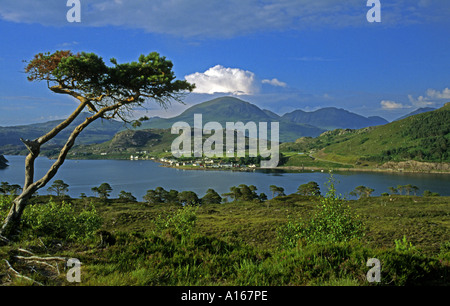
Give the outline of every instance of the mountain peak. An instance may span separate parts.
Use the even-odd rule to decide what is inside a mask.
[[[388,121],[380,117],[375,116],[367,117],[362,116],[341,108],[331,107],[325,107],[311,112],[307,112],[300,110],[293,111],[282,116],[283,119],[288,120],[292,122],[308,124],[329,130],[341,128],[359,129],[364,127],[387,124]]]
[[[437,109],[429,107],[425,107],[423,108],[419,108],[414,111],[409,113],[394,120],[394,121],[398,121],[409,117],[412,116],[427,112],[433,111]]]

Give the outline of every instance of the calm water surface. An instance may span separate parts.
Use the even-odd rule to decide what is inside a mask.
[[[323,194],[330,174],[316,171],[312,172],[295,173],[258,171],[254,172],[245,172],[190,170],[182,170],[162,167],[157,163],[150,161],[108,160],[66,160],[53,180],[62,179],[69,185],[69,195],[73,197],[79,197],[82,192],[88,195],[93,195],[91,188],[99,185],[104,182],[108,182],[113,188],[112,197],[116,197],[121,190],[130,192],[141,201],[147,190],[161,186],[167,190],[174,189],[179,191],[190,190],[196,192],[199,196],[203,196],[208,188],[212,188],[220,194],[229,191],[230,187],[241,184],[254,185],[258,188],[257,193],[265,192],[270,199],[272,194],[269,188],[270,185],[282,186],[287,194],[296,192],[299,185],[312,181],[319,183]],[[443,195],[450,196],[450,174],[414,174],[362,173],[347,172],[333,174],[338,182],[336,186],[338,193],[345,195],[361,184],[375,189],[374,195],[379,195],[384,192],[388,192],[388,187],[409,184],[419,186],[419,195],[426,189]],[[24,185],[24,156],[5,156],[8,160],[10,166],[0,172],[0,180],[15,184]],[[54,161],[41,156],[36,161],[35,178],[40,178],[49,168]],[[39,191],[39,194],[47,194],[47,188],[51,183]]]

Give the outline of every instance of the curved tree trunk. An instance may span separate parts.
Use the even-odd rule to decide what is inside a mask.
[[[41,145],[55,136],[62,130],[68,126],[81,112],[89,102],[86,98],[79,97],[82,102],[70,117],[60,124],[47,134],[33,141],[26,140],[22,140],[25,144],[30,152],[26,159],[25,170],[25,184],[22,192],[13,202],[10,210],[0,230],[0,237],[9,238],[13,235],[20,226],[20,222],[23,212],[27,205],[28,201],[35,192],[45,186],[56,174],[60,167],[64,162],[69,151],[73,146],[77,137],[88,125],[108,112],[123,106],[122,102],[117,103],[103,108],[90,117],[88,117],[72,131],[60,153],[57,159],[46,173],[41,179],[34,181],[34,162],[39,154]]]

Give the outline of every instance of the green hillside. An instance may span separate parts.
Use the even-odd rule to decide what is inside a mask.
[[[317,158],[331,161],[357,165],[361,163],[372,164],[381,164],[387,162],[397,162],[411,160],[422,162],[432,162],[437,163],[450,162],[449,150],[450,146],[450,102],[443,107],[437,110],[419,114],[381,126],[365,128],[358,130],[340,129],[326,132],[316,138],[300,138],[295,143],[283,144],[282,151],[301,151],[305,152],[314,151]]]
[[[26,125],[6,127],[0,127],[0,151],[4,154],[15,155],[28,153],[24,145],[20,140],[20,138],[27,139],[35,139],[50,131],[64,120],[54,120],[49,122]],[[87,127],[79,136],[76,141],[77,144],[87,144],[103,142],[109,140],[119,131],[125,128],[124,123],[110,120],[97,120]],[[60,147],[66,142],[69,135],[75,127],[84,121],[89,114],[87,113],[83,113],[71,124],[48,143],[42,147],[42,153],[46,154]]]
[[[69,158],[87,158],[91,159],[118,158],[128,158],[132,155],[146,155],[150,153],[153,155],[158,155],[165,152],[170,151],[171,144],[178,135],[171,134],[170,129],[148,129],[144,130],[127,130],[117,133],[111,140],[98,144],[90,144],[74,146],[69,154]]]

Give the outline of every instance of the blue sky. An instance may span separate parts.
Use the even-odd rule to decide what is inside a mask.
[[[391,120],[421,107],[439,107],[450,100],[450,4],[447,0],[381,0],[381,23],[369,23],[365,16],[369,8],[366,0],[227,0],[126,0],[81,0],[81,23],[69,23],[66,18],[67,11],[66,0],[0,0],[0,126],[25,124],[63,118],[75,108],[76,102],[70,98],[51,93],[44,83],[31,83],[26,80],[23,60],[29,60],[38,52],[65,50],[95,52],[107,61],[114,56],[120,62],[136,60],[140,54],[157,51],[173,61],[177,77],[197,84],[197,90],[186,98],[186,105],[173,104],[167,111],[149,103],[147,112],[138,109],[136,115],[169,117],[178,114],[191,105],[225,95],[232,95],[280,114],[299,109],[310,111],[323,107],[334,106],[367,116],[378,115]]]

